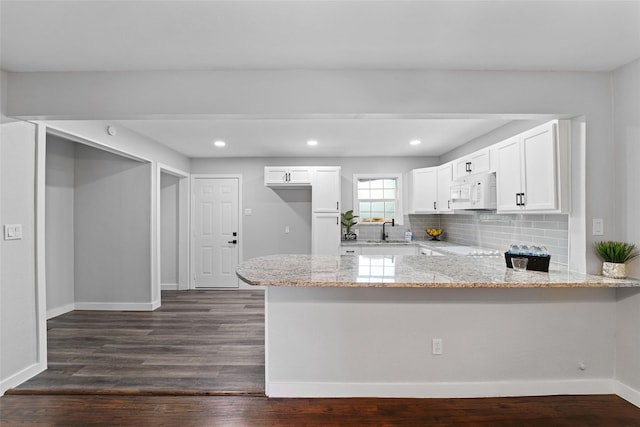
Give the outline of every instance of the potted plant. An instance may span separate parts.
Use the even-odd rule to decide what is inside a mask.
[[[341,222],[345,229],[344,240],[357,240],[357,235],[351,231],[351,229],[358,221],[355,219],[359,217],[353,214],[353,210],[348,210],[348,211],[341,213]]]
[[[614,278],[626,278],[626,262],[638,256],[635,244],[631,244],[623,242],[611,241],[602,241],[595,244],[595,249],[600,258],[603,260],[602,272],[603,276]]]

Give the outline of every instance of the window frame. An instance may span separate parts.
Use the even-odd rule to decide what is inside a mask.
[[[360,216],[359,205],[360,200],[358,197],[358,183],[360,179],[392,179],[396,180],[396,199],[361,199],[364,200],[395,200],[396,204],[396,208],[394,220],[396,225],[403,225],[404,214],[403,213],[403,192],[402,173],[360,173],[356,174],[353,174],[353,209],[354,215]],[[358,226],[382,225],[382,222],[364,222],[359,219]]]

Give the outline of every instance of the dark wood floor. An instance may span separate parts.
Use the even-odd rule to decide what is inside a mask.
[[[146,426],[313,426],[480,426],[503,427],[509,426],[528,427],[547,426],[586,427],[593,426],[616,427],[638,427],[640,423],[640,409],[616,396],[571,396],[465,399],[275,399],[251,396],[5,396],[0,399],[0,424],[4,427],[19,425],[45,425],[84,426],[93,425]]]
[[[264,292],[259,290],[236,290],[232,291],[166,291],[162,293],[162,307],[154,312],[73,311],[48,321],[48,370],[7,393],[33,393],[124,394],[205,394],[244,393],[264,395]]]

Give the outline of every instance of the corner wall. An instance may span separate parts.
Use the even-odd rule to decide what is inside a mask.
[[[46,224],[45,228],[47,307],[47,318],[51,318],[74,309],[74,219],[75,165],[75,143],[50,135],[47,136],[46,159],[45,218]]]
[[[151,282],[151,194],[152,165],[125,158],[79,144],[76,146],[75,193],[75,291],[76,309],[112,309],[151,310],[153,300]]]
[[[638,183],[638,166],[640,162],[640,58],[614,72],[612,76],[614,116],[614,136],[616,156],[616,167],[612,169],[616,177],[617,204],[620,226],[615,238],[640,245],[640,187]],[[620,394],[640,407],[640,291],[633,289],[626,290],[622,289],[617,291],[616,346],[616,378],[621,384]],[[631,277],[640,278],[640,257],[628,263],[628,272]]]

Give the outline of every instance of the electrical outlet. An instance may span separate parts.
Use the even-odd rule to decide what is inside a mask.
[[[604,223],[602,218],[594,218],[592,221],[592,235],[596,236],[597,235],[603,235],[604,233]]]
[[[290,232],[290,228],[289,225],[286,225],[285,228],[285,233],[289,233]]]
[[[433,338],[432,341],[432,354],[435,355],[442,355],[443,353],[443,342],[441,338]]]
[[[4,227],[4,240],[18,240],[22,239],[22,224],[5,224]]]

